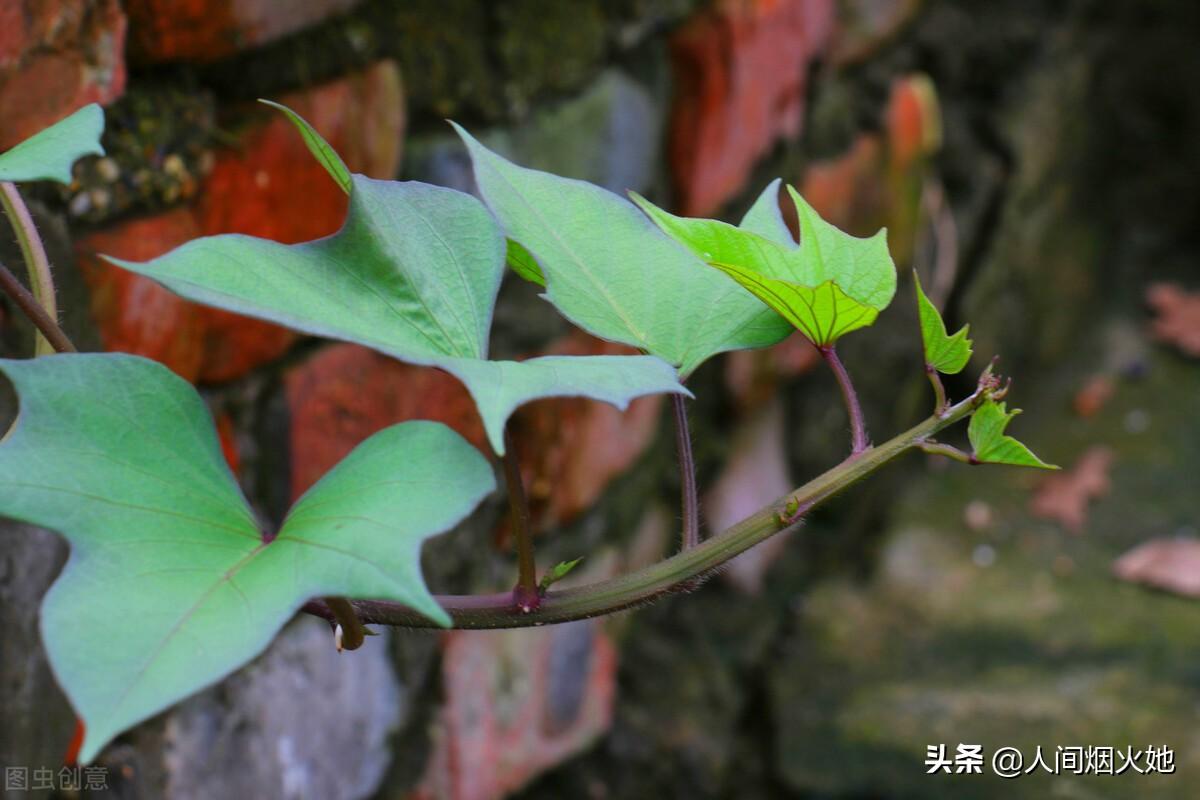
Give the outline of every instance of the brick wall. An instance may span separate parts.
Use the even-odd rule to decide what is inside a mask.
[[[69,333],[91,347],[137,353],[162,361],[200,387],[218,420],[228,453],[254,504],[274,516],[366,435],[403,419],[438,419],[481,445],[481,424],[462,387],[443,373],[404,365],[354,345],[323,342],[183,301],[145,280],[102,264],[95,253],[145,260],[198,236],[237,231],[293,243],[332,233],[345,214],[345,200],[282,117],[252,102],[259,95],[299,110],[339,150],[352,170],[381,178],[404,177],[472,189],[467,157],[442,119],[451,116],[515,161],[621,190],[636,189],[682,213],[733,216],[771,176],[791,180],[830,219],[861,235],[886,224],[900,265],[922,259],[920,202],[936,178],[931,166],[942,140],[935,94],[915,59],[897,56],[892,42],[917,15],[917,3],[817,0],[506,0],[492,4],[462,0],[299,0],[289,4],[255,0],[13,0],[0,7],[0,143],[4,148],[91,100],[106,105],[108,156],[80,163],[72,186],[29,189],[56,261]],[[706,696],[735,678],[692,640],[672,650],[655,650],[656,621],[676,612],[654,609],[637,628],[627,618],[515,633],[389,634],[338,658],[325,629],[312,619],[296,620],[252,666],[114,742],[101,757],[120,797],[502,798],[603,739],[609,751],[663,744],[660,732],[638,738],[636,723],[611,732],[620,703],[640,700],[620,679],[622,662],[680,676],[668,694],[695,707],[675,733],[680,753],[664,767],[725,783],[738,755],[736,718],[749,706]],[[583,578],[598,578],[657,559],[674,544],[676,486],[661,399],[647,397],[624,412],[578,400],[542,401],[518,413],[514,427],[545,561],[590,554]],[[801,471],[828,464],[845,445],[830,384],[805,375],[815,361],[804,343],[791,340],[770,350],[719,358],[696,375],[696,431],[707,518],[719,527],[775,497]],[[0,574],[19,573],[0,612],[6,634],[0,688],[0,763],[54,764],[72,736],[71,716],[46,673],[30,614],[63,555],[54,538],[12,531],[0,560]],[[511,581],[510,542],[496,498],[468,524],[427,548],[429,582],[442,591],[492,590]],[[509,280],[502,291],[492,347],[498,357],[620,351],[570,328],[528,285]],[[890,425],[909,410],[890,402],[912,352],[886,346],[865,388],[892,388],[868,408],[873,425]],[[730,664],[766,658],[771,631],[732,613],[715,627],[736,641]],[[749,553],[723,576],[731,598],[759,598],[775,549]],[[29,343],[21,321],[5,308],[0,333],[5,355],[24,353]],[[904,309],[887,323],[894,329],[912,322]],[[982,178],[963,189],[987,192]]]

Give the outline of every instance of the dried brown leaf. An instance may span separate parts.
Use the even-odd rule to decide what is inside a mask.
[[[1200,357],[1200,292],[1188,292],[1176,284],[1157,283],[1150,286],[1146,293],[1146,301],[1157,313],[1151,324],[1151,333],[1155,339],[1174,345],[1184,353],[1193,357]]]
[[[1118,558],[1113,565],[1113,573],[1121,580],[1143,584],[1189,597],[1200,597],[1200,538],[1160,538],[1143,543]]]
[[[1041,481],[1030,503],[1030,511],[1034,516],[1055,520],[1074,533],[1081,532],[1086,521],[1089,502],[1108,493],[1110,486],[1108,472],[1113,459],[1113,453],[1108,447],[1094,446],[1084,453],[1070,470],[1049,476]]]

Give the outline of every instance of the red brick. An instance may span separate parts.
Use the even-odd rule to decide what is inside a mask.
[[[855,140],[848,151],[840,156],[812,163],[806,171],[799,187],[800,192],[819,214],[829,222],[858,235],[873,233],[883,224],[880,207],[887,201],[887,192],[882,183],[886,158],[884,140],[875,133],[863,133]],[[789,225],[794,224],[794,208],[785,206],[785,215],[789,217]]]
[[[290,436],[292,465],[291,486],[293,497],[298,497],[363,440],[382,428],[408,420],[427,419],[443,422],[461,433],[478,448],[488,453],[485,433],[471,397],[457,379],[439,370],[408,365],[358,345],[338,344],[325,347],[306,362],[287,373],[284,385],[290,413]]]
[[[183,60],[202,62],[216,60],[241,50],[262,45],[316,24],[329,17],[352,8],[360,0],[291,0],[284,4],[276,0],[126,0],[126,11],[130,20],[130,57],[140,62]]]
[[[126,19],[117,0],[5,0],[0,6],[0,121],[0,150],[8,148],[91,102],[108,103],[123,93],[126,77],[123,53]]]
[[[455,631],[445,635],[442,672],[445,700],[438,719],[434,749],[418,789],[411,796],[412,800],[500,800],[541,773],[583,750],[610,727],[616,686],[616,653],[611,641],[598,623],[588,621],[546,628],[489,632]]]
[[[237,445],[236,434],[232,418],[226,413],[219,413],[215,419],[215,425],[222,453],[231,471],[236,475],[240,467],[240,455]]]
[[[671,54],[677,89],[672,114],[670,137],[670,158],[676,191],[676,206],[684,215],[710,215],[741,190],[755,163],[781,138],[794,137],[801,128],[808,63],[823,50],[832,30],[833,0],[723,0],[693,18],[671,38]]]
[[[942,135],[940,111],[936,91],[932,82],[926,75],[920,73],[902,77],[893,81],[886,111],[886,126],[893,171],[903,171],[908,169],[918,160],[933,154],[940,148]]]
[[[920,200],[928,159],[940,146],[940,121],[934,87],[924,75],[911,75],[894,80],[884,116],[886,125],[882,134],[871,132],[860,134],[845,155],[810,165],[800,186],[801,193],[829,221],[857,235],[871,235],[882,227],[888,227],[890,248],[895,259],[902,264],[910,262],[920,216]]]
[[[512,426],[535,526],[542,530],[570,521],[592,506],[611,482],[633,465],[654,440],[661,418],[663,396],[648,396],[634,400],[624,413],[608,404],[582,398],[552,398],[531,403],[514,415]],[[599,340],[577,331],[549,347],[547,355],[628,355],[636,352],[631,348]]]
[[[290,122],[274,111],[265,113],[241,135],[238,147],[220,151],[194,205],[118,226],[83,238],[77,245],[94,290],[93,310],[107,348],[165,360],[184,377],[208,383],[233,379],[284,354],[298,335],[278,326],[215,309],[195,306],[173,297],[148,280],[102,264],[94,255],[99,252],[140,261],[155,257],[194,237],[224,233],[241,233],[291,243],[319,238],[337,231],[348,208],[346,196],[309,152]],[[332,143],[352,170],[379,177],[392,177],[398,168],[403,127],[403,98],[397,69],[393,62],[383,62],[363,72],[279,99],[309,120]]]
[[[187,209],[181,208],[152,217],[130,221],[109,229],[93,233],[77,242],[80,267],[91,289],[91,311],[98,324],[105,350],[135,353],[161,362],[186,379],[196,380],[204,357],[204,343],[198,307],[183,300],[154,282],[104,263],[95,254],[102,253],[124,259],[142,261],[155,257],[199,235],[193,214]]]

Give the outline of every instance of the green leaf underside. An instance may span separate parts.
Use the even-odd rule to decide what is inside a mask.
[[[518,405],[543,397],[586,396],[624,408],[634,397],[655,393],[685,391],[668,365],[650,356],[543,357],[522,361],[487,361],[487,338],[505,258],[505,242],[488,210],[476,199],[462,192],[417,182],[378,181],[354,174],[348,215],[342,229],[331,237],[292,246],[238,234],[200,238],[149,262],[137,263],[108,258],[110,262],[153,279],[190,300],[282,324],[307,333],[362,344],[407,362],[444,369],[462,381],[474,397],[494,451],[503,454],[503,424]]]
[[[223,459],[210,417],[195,389],[160,364],[126,354],[57,355],[28,361],[0,360],[0,370],[12,381],[22,404],[18,420],[0,447],[0,515],[59,531],[72,545],[71,559],[44,599],[41,632],[54,672],[87,727],[80,760],[88,763],[113,736],[238,668],[263,650],[285,621],[309,598],[328,595],[396,600],[447,626],[451,621],[429,594],[420,571],[420,546],[425,539],[455,526],[496,486],[488,462],[458,435],[439,423],[411,422],[387,428],[363,442],[295,504],[277,536],[268,543]]]
[[[546,279],[547,298],[571,321],[594,335],[640,348],[675,365],[685,377],[712,355],[724,351],[765,346],[781,340],[790,332],[785,321],[733,281],[712,270],[660,232],[630,202],[595,185],[517,166],[484,147],[460,127],[454,126],[471,154],[476,181],[484,198],[510,238],[520,243],[537,261]]]
[[[507,239],[506,261],[509,267],[523,279],[543,287],[547,286],[545,276],[535,258],[519,243],[511,239]]]
[[[961,372],[968,362],[972,353],[972,341],[967,338],[970,326],[966,325],[952,336],[948,335],[944,322],[939,312],[923,291],[918,275],[913,272],[918,304],[919,318],[924,346],[926,365],[944,374],[955,374]]]
[[[803,233],[799,247],[793,242],[778,210],[776,181],[762,194],[739,228],[717,220],[685,218],[672,215],[634,194],[632,199],[663,230],[709,264],[731,276],[794,325],[816,345],[828,345],[847,332],[872,324],[880,311],[887,306],[895,292],[895,268],[888,253],[885,232],[866,240],[846,235],[819,218],[793,190]],[[764,231],[764,237],[750,228]]]
[[[782,180],[777,178],[766,187],[743,217],[738,227],[742,230],[756,234],[771,241],[794,249],[797,244],[783,217],[779,202],[779,190]]]
[[[1005,429],[1012,418],[1020,413],[1019,408],[1007,413],[1005,403],[988,400],[971,417],[968,429],[968,436],[977,459],[982,462],[1032,467],[1046,469],[1059,469],[1059,467],[1045,463],[1035,455],[1023,444],[1014,438],[1004,434]]]
[[[104,115],[100,106],[93,102],[22,142],[0,155],[0,181],[11,182],[51,180],[67,185],[72,181],[71,169],[75,161],[88,154],[104,155],[104,150],[99,141],[104,125]]]
[[[832,345],[840,337],[852,331],[873,324],[878,315],[877,311],[850,298],[831,280],[814,288],[783,280],[769,278],[736,266],[713,262],[712,266],[728,274],[777,311],[816,346]]]
[[[304,118],[286,106],[269,100],[260,99],[259,102],[283,112],[297,129],[310,152],[345,192],[350,195],[352,189],[352,174],[338,154]]]

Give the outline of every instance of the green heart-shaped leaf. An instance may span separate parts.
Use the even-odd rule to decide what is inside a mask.
[[[72,181],[71,168],[75,161],[87,154],[103,155],[105,151],[98,140],[104,129],[104,115],[100,106],[94,103],[86,106],[22,142],[0,155],[0,181],[13,182],[47,180],[68,184]]]
[[[41,616],[42,636],[55,674],[87,728],[80,759],[87,763],[112,736],[233,671],[262,651],[286,620],[309,598],[326,595],[397,600],[446,626],[451,621],[428,592],[419,569],[422,541],[459,523],[494,487],[493,471],[484,458],[457,434],[435,422],[411,422],[385,429],[361,444],[296,503],[276,536],[266,535],[226,465],[209,415],[195,389],[160,364],[124,354],[56,355],[27,361],[0,360],[0,370],[14,383],[21,405],[19,419],[0,444],[0,515],[59,531],[73,545],[70,560],[44,600]]]
[[[979,462],[1005,464],[1046,469],[1059,469],[1059,467],[1045,463],[1030,451],[1025,445],[1014,438],[1003,433],[1011,419],[1020,413],[1019,408],[1007,413],[1005,403],[987,400],[972,415],[968,428],[968,436],[974,451],[974,455]]]
[[[790,186],[800,219],[801,237],[799,247],[793,242],[778,210],[776,181],[759,198],[739,228],[717,220],[676,217],[633,193],[633,200],[663,230],[710,265],[726,273],[791,322],[817,346],[832,345],[840,336],[873,323],[879,312],[889,304],[895,290],[895,267],[888,253],[884,231],[867,240],[849,236],[823,221]]]
[[[926,365],[944,374],[955,374],[964,369],[972,353],[972,341],[967,338],[969,326],[965,325],[952,336],[948,335],[945,325],[937,309],[924,293],[918,276],[914,270],[914,284],[917,296],[920,325],[924,347]]]
[[[471,154],[476,181],[484,198],[509,235],[534,257],[546,281],[548,299],[573,322],[599,337],[630,344],[676,365],[684,377],[715,353],[731,350],[765,346],[781,340],[790,332],[784,321],[734,282],[708,269],[696,258],[656,230],[628,201],[599,187],[515,165],[481,145],[461,127],[455,127]]]
[[[487,362],[487,340],[506,255],[506,243],[489,211],[474,197],[454,190],[416,182],[377,181],[355,174],[351,179],[350,209],[341,231],[330,237],[293,246],[236,234],[197,239],[145,264],[109,259],[114,264],[149,277],[188,299],[282,324],[307,333],[360,343],[408,362],[441,368],[463,381],[475,399],[493,448],[502,455],[504,422],[517,406],[542,397],[585,396],[624,407],[636,396],[666,392],[686,393],[669,365],[651,356],[547,357],[518,362]],[[345,168],[315,132],[293,114],[289,116],[303,127],[306,143],[337,180]]]

